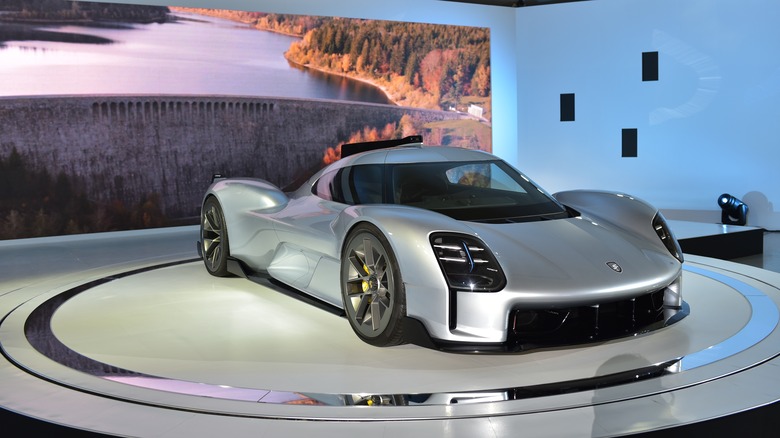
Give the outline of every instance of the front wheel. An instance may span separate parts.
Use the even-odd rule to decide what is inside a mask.
[[[204,203],[201,214],[201,246],[202,254],[205,266],[208,272],[214,276],[223,277],[228,276],[227,260],[229,255],[229,251],[227,230],[222,209],[216,198],[212,196],[207,199]]]
[[[357,226],[348,235],[342,250],[341,265],[341,280],[342,296],[347,317],[355,333],[364,341],[372,345],[383,347],[396,345],[404,343],[402,322],[406,314],[405,292],[397,261],[386,238],[375,226],[365,223]]]

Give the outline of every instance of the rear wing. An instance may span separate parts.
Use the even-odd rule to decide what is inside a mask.
[[[346,143],[341,145],[341,158],[359,153],[368,151],[395,147],[410,144],[416,144],[424,142],[421,135],[413,135],[398,139],[366,142],[354,143]]]

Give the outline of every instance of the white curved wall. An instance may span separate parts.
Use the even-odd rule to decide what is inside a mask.
[[[519,165],[551,191],[581,187],[620,190],[640,196],[668,211],[667,216],[720,222],[716,198],[725,191],[742,199],[750,206],[748,225],[780,230],[780,138],[776,128],[780,122],[780,3],[773,0],[630,0],[601,0],[521,9],[517,15],[518,51],[518,105]],[[659,81],[641,82],[642,52],[659,53]],[[621,129],[637,128],[638,153],[636,158],[621,158]],[[576,121],[559,122],[559,94],[575,93]]]

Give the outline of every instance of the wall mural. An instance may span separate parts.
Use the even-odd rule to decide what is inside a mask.
[[[489,30],[485,28],[209,9],[128,5],[58,0],[0,0],[0,187],[0,239],[5,239],[196,224],[202,194],[215,173],[263,178],[284,188],[311,170],[340,157],[340,144],[422,134],[425,143],[491,150],[491,102]]]

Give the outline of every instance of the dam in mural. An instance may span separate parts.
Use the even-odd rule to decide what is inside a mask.
[[[202,196],[214,173],[262,178],[278,185],[286,185],[297,175],[320,163],[327,148],[343,143],[353,133],[368,127],[381,128],[390,123],[398,123],[405,114],[422,123],[468,117],[460,113],[370,103],[266,97],[142,95],[90,96],[0,97],[0,156],[7,156],[15,150],[31,167],[45,170],[51,175],[63,173],[82,181],[91,201],[97,203],[118,199],[130,206],[152,193],[160,197],[161,208],[168,217],[197,217]]]

